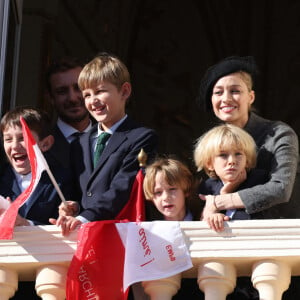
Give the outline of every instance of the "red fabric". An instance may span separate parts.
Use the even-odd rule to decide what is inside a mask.
[[[129,201],[115,219],[118,220],[128,220],[132,222],[140,222],[145,220],[145,202],[143,188],[143,184],[144,176],[143,171],[144,170],[140,169],[136,176],[136,178],[133,185]]]
[[[116,218],[116,220],[91,222],[82,225],[79,231],[77,248],[70,265],[67,276],[67,283],[66,292],[67,300],[90,300],[94,299],[113,300],[127,300],[128,290],[123,292],[123,277],[125,250],[115,225],[121,220],[132,221],[143,221],[145,217],[144,195],[142,186],[144,177],[142,170],[140,170],[137,175],[133,185],[129,201]]]
[[[28,155],[30,162],[32,177],[30,184],[27,189],[22,192],[11,204],[1,217],[0,230],[0,239],[12,239],[13,235],[13,230],[18,211],[20,207],[24,202],[28,200],[30,196],[33,192],[40,178],[42,172],[46,169],[45,166],[37,164],[37,155],[42,155],[24,119],[21,116],[20,120],[22,125],[23,135]]]
[[[81,227],[78,237],[79,242],[76,253],[73,258],[68,271],[66,296],[68,300],[83,300],[100,299],[123,300],[128,298],[125,292],[125,296],[122,289],[123,283],[123,276],[124,248],[115,225],[118,221],[112,220],[110,221],[100,221],[88,223]]]

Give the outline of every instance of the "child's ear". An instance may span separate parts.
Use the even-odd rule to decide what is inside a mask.
[[[38,143],[39,147],[40,148],[42,152],[48,151],[52,146],[54,142],[54,138],[53,135],[49,135],[47,136]]]
[[[185,191],[184,194],[185,198],[191,197],[190,196],[190,192],[189,191]]]
[[[121,89],[121,93],[124,98],[124,99],[128,99],[131,94],[131,84],[129,82],[125,82],[122,86]]]
[[[214,171],[214,168],[212,163],[211,160],[209,160],[206,165],[206,168],[210,171]]]

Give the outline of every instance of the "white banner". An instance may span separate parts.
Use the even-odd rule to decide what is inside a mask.
[[[192,262],[187,248],[178,222],[174,221],[152,221],[154,222],[126,223],[120,223],[116,224],[120,236],[125,248],[124,276],[123,285],[125,291],[131,284],[136,282],[152,280],[169,277],[182,272],[192,267]]]

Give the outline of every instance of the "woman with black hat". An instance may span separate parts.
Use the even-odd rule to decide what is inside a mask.
[[[298,155],[298,139],[296,133],[285,123],[278,121],[272,121],[262,118],[250,110],[255,98],[255,93],[253,89],[253,82],[257,73],[256,63],[252,57],[238,57],[234,56],[225,59],[208,69],[201,83],[200,92],[201,98],[204,103],[207,110],[212,111],[219,120],[236,125],[246,130],[255,140],[257,147],[257,168],[266,170],[269,174],[269,179],[267,183],[235,192],[213,197],[209,195],[203,198],[206,202],[203,212],[203,220],[208,215],[216,211],[240,208],[245,208],[247,213],[252,214],[259,212],[263,218],[280,218],[282,209],[278,204],[285,203],[289,201],[292,191],[297,169]],[[235,187],[239,185],[238,182],[232,185]]]
[[[298,155],[298,139],[296,133],[285,123],[278,121],[270,121],[259,116],[250,109],[255,99],[255,93],[253,89],[253,82],[257,74],[256,64],[252,57],[234,57],[226,58],[208,69],[201,83],[200,92],[200,98],[203,102],[207,111],[213,111],[215,115],[220,121],[233,124],[246,130],[255,140],[257,147],[257,163],[256,168],[266,170],[269,174],[269,179],[266,183],[235,192],[234,191],[244,179],[242,175],[239,182],[233,183],[231,193],[215,196],[209,195],[200,197],[206,201],[202,216],[204,220],[211,214],[223,210],[244,208],[249,215],[259,213],[260,218],[276,218],[289,217],[282,214],[282,205],[277,205],[289,202],[292,192],[297,169]],[[258,293],[253,287],[249,277],[238,278],[236,290],[226,299],[259,299]],[[284,299],[295,299],[286,294]],[[293,290],[297,287],[297,282],[295,277],[295,282]]]

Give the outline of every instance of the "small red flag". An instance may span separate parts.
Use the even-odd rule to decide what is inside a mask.
[[[131,192],[130,198],[129,200],[122,210],[115,219],[118,220],[127,220],[131,222],[140,222],[145,220],[145,201],[143,189],[143,184],[144,176],[143,171],[144,170],[140,169],[136,176]]]

